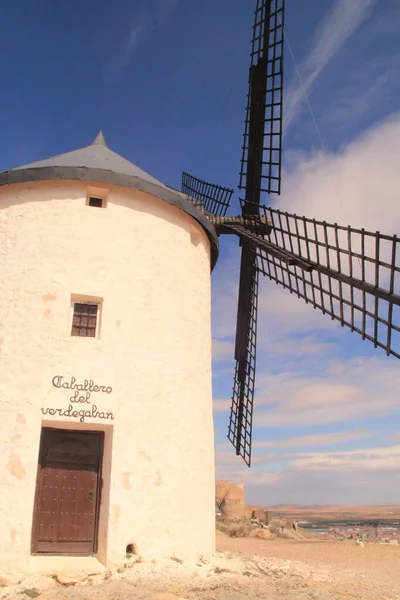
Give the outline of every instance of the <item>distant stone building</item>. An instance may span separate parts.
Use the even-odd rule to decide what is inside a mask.
[[[259,505],[250,505],[246,506],[245,499],[245,487],[243,483],[231,483],[227,480],[216,480],[216,503],[222,514],[226,517],[232,519],[245,518],[251,518],[253,512],[261,510]]]
[[[244,484],[234,483],[224,480],[218,480],[216,483],[216,495],[217,503],[220,507],[222,514],[229,518],[240,518],[245,516],[245,495]]]

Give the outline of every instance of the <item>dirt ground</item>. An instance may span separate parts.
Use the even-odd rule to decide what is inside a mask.
[[[62,585],[54,579],[35,576],[11,586],[0,587],[0,598],[6,600],[22,600],[35,597],[41,600],[86,600],[98,598],[109,600],[293,600],[400,600],[400,547],[378,544],[367,544],[363,547],[349,541],[339,542],[312,540],[305,541],[276,539],[272,540],[261,540],[249,538],[232,538],[221,532],[217,532],[218,552],[212,559],[191,564],[182,563],[176,557],[155,561],[141,561],[134,558],[118,571],[87,577],[70,574],[70,585]],[[81,580],[74,585],[74,577]]]
[[[298,541],[278,539],[267,541],[248,538],[236,539],[217,532],[218,548],[224,552],[233,552],[244,553],[270,559],[284,559],[299,562],[310,567],[316,571],[320,570],[326,574],[327,579],[322,586],[327,594],[326,598],[396,598],[400,598],[400,546],[392,546],[381,544],[365,544],[363,548],[350,541]],[[331,587],[338,590],[337,594],[329,595]],[[313,598],[313,595],[299,595],[298,598]],[[316,599],[325,597],[316,595]]]

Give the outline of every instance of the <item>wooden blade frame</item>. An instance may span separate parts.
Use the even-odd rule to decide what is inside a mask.
[[[249,75],[249,87],[243,140],[239,189],[246,189],[246,200],[257,201],[254,196],[249,196],[249,178],[253,179],[255,185],[261,192],[280,193],[281,187],[282,139],[284,42],[284,0],[257,0],[251,54],[251,65]]]
[[[236,449],[236,454],[241,456],[250,468],[251,462],[252,420],[255,382],[257,319],[258,285],[259,268],[258,270],[256,251],[245,241],[242,248],[241,271],[238,308],[235,354],[236,365],[229,425],[228,432],[228,438]]]
[[[182,191],[187,194],[203,202],[205,210],[216,216],[225,216],[234,190],[229,188],[210,183],[202,180],[183,172],[182,177]]]
[[[256,234],[258,217],[251,218],[251,227],[241,228],[235,225],[235,232],[252,245],[257,255],[260,272],[333,319],[383,350],[389,355],[400,358],[400,245],[398,237],[339,225],[302,217],[266,207],[257,207],[261,214],[263,233]],[[265,218],[269,221],[272,230],[265,236]]]
[[[254,25],[249,76],[249,86],[239,188],[246,190],[245,199],[242,205],[242,218],[251,221],[255,219],[260,225],[259,206],[262,192],[271,192],[280,193],[281,169],[283,86],[283,42],[284,0],[257,0]],[[228,437],[235,447],[237,455],[241,456],[250,468],[251,461],[252,419],[254,396],[256,357],[256,329],[258,281],[257,255],[251,243],[242,237],[242,256],[240,276],[235,357],[237,361],[233,391]]]

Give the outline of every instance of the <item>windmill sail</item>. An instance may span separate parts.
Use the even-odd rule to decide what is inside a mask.
[[[228,434],[228,438],[235,447],[237,455],[242,456],[247,465],[251,465],[251,443],[256,361],[257,311],[259,270],[257,264],[257,255],[255,249],[245,242],[242,250],[240,286],[237,319],[237,328],[235,348],[236,367],[232,395],[232,400]]]
[[[262,192],[271,192],[280,193],[282,136],[283,82],[283,38],[284,0],[257,0],[251,54],[251,64],[249,72],[249,82],[239,188],[245,190],[245,198],[242,204],[242,217],[244,221],[260,223],[259,208]],[[235,447],[237,455],[241,456],[249,467],[251,463],[252,420],[255,380],[258,276],[257,253],[251,241],[241,235],[242,255],[239,290],[236,346],[235,350],[236,366],[228,434],[228,438]],[[233,225],[232,231],[238,232]]]
[[[187,194],[203,202],[206,211],[216,216],[225,216],[234,190],[232,189],[207,182],[183,172],[182,177],[182,191]]]
[[[336,321],[353,331],[394,357],[400,358],[400,242],[396,235],[391,236],[375,232],[332,224],[257,205],[260,215],[242,219],[242,222],[228,223],[224,226],[240,237],[243,246],[241,268],[237,330],[235,354],[236,366],[228,438],[249,467],[251,463],[251,446],[256,357],[257,303],[258,274],[264,275]]]
[[[281,185],[282,140],[284,41],[283,29],[284,25],[284,0],[257,0],[253,30],[253,36],[251,52],[251,64],[249,72],[249,87],[243,140],[239,189],[248,189],[249,179],[254,178],[254,183],[263,192],[280,193]]]
[[[235,226],[235,232],[245,238],[255,248],[260,272],[342,325],[349,328],[390,355],[400,359],[400,243],[397,237],[350,227],[346,227],[300,216],[265,207],[260,207],[262,234],[256,234],[256,219],[252,220],[251,229]],[[265,219],[270,223],[269,233],[265,234]]]
[[[285,0],[256,0],[246,113],[239,188],[245,190],[241,216],[225,216],[233,190],[205,182],[183,173],[183,191],[204,203],[208,217],[219,234],[233,234],[239,237],[242,250],[239,288],[235,352],[236,366],[228,433],[228,438],[249,467],[251,463],[252,426],[256,362],[257,312],[259,274],[264,275],[320,311],[385,351],[389,355],[400,359],[400,245],[396,235],[391,236],[302,217],[265,206],[263,195],[281,192],[284,25]]]

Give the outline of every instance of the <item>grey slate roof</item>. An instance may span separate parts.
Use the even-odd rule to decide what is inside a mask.
[[[63,154],[57,156],[18,167],[14,170],[48,167],[79,167],[103,169],[131,176],[138,177],[146,181],[149,181],[165,188],[166,186],[126,159],[109,149],[105,140],[102,132],[100,132],[91,145],[74,151]]]
[[[19,167],[0,173],[0,186],[16,183],[62,179],[93,181],[112,184],[139,190],[164,200],[176,206],[193,217],[205,230],[211,242],[212,254],[212,267],[214,266],[218,256],[218,239],[214,228],[196,200],[181,192],[165,185],[129,161],[109,149],[101,131],[91,145],[77,150]]]

